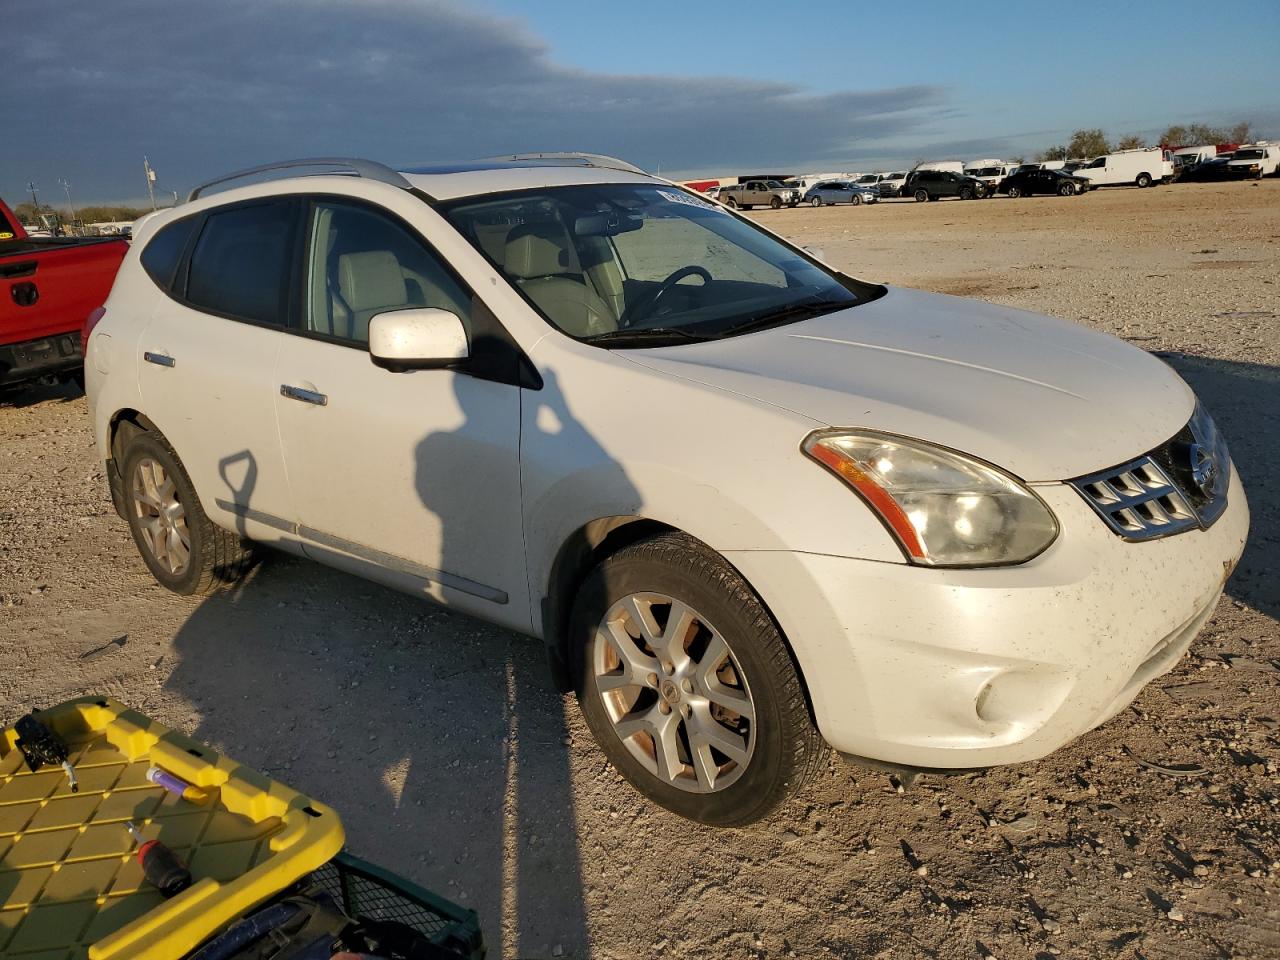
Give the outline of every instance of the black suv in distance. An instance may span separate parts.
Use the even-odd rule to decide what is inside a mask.
[[[1074,196],[1086,192],[1090,187],[1090,182],[1087,178],[1076,176],[1060,170],[1044,169],[1017,170],[1000,182],[997,191],[1014,198],[1036,194],[1056,194],[1062,196]]]
[[[922,170],[911,172],[901,190],[899,196],[913,196],[916,201],[929,201],[950,196],[966,200],[985,197],[986,193],[986,185],[976,178],[948,171]]]

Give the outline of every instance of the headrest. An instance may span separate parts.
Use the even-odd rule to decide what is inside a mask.
[[[521,224],[513,229],[508,237],[505,250],[504,271],[517,279],[526,279],[550,276],[567,272],[569,261],[564,228],[556,223]]]
[[[398,306],[407,303],[405,279],[398,260],[391,251],[367,251],[340,255],[338,259],[338,276],[339,290],[349,309],[357,312],[385,306]]]

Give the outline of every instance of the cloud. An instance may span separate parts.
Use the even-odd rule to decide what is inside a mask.
[[[0,189],[18,192],[30,177],[69,177],[83,200],[137,194],[144,152],[159,172],[163,185],[180,191],[204,177],[274,159],[310,155],[357,155],[404,163],[535,150],[578,149],[620,155],[649,168],[688,170],[840,159],[918,128],[944,107],[944,92],[934,85],[818,94],[783,83],[736,77],[623,76],[575,69],[556,63],[548,47],[520,21],[485,16],[436,0],[221,0],[217,3],[67,0],[26,5],[22,18],[7,18],[6,104],[22,104],[6,128],[6,149],[0,157]]]

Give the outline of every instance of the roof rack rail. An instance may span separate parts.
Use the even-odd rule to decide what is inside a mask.
[[[566,161],[576,161],[576,165],[617,170],[639,174],[648,175],[646,171],[635,165],[615,157],[592,153],[568,151],[570,152],[542,152],[526,153],[498,156],[486,159],[497,161],[510,161],[515,162],[533,160]]]
[[[411,189],[412,185],[399,173],[386,165],[373,161],[355,158],[307,158],[270,163],[243,170],[208,181],[197,186],[188,195],[187,202],[195,201],[202,192],[213,186],[250,176],[273,171],[304,167],[340,167],[342,175],[349,175],[384,183],[404,189]]]

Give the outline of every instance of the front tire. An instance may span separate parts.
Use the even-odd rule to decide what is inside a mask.
[[[142,431],[131,438],[124,451],[122,470],[126,516],[132,537],[148,569],[160,585],[176,593],[186,595],[205,595],[245,577],[256,559],[250,542],[213,524],[203,510],[185,468],[164,437]]]
[[[1060,187],[1058,192],[1061,197],[1068,197],[1077,195],[1077,192],[1074,186],[1068,182],[1064,182]]]
[[[775,210],[780,209],[782,205],[782,201],[777,197],[773,197],[770,202],[770,207]]]
[[[966,187],[959,190],[959,199],[964,200],[972,200],[974,195],[971,188]]]
[[[1015,199],[1024,196],[1024,189],[1016,185],[1012,185],[1007,188],[1007,195],[1011,198]]]
[[[1152,182],[1152,179],[1150,175],[1144,172],[1138,175],[1135,181],[1138,188],[1146,188],[1150,186]]]
[[[576,598],[570,628],[577,697],[588,724],[609,761],[645,796],[682,817],[712,826],[740,826],[763,819],[816,775],[829,751],[810,719],[802,683],[779,629],[742,577],[717,554],[685,534],[669,533],[642,540],[608,557],[588,575]]]
[[[822,198],[815,196],[809,201],[812,207],[817,208],[821,207],[823,204]]]
[[[850,200],[851,205],[861,205],[863,201],[862,197],[858,194],[854,194]]]

